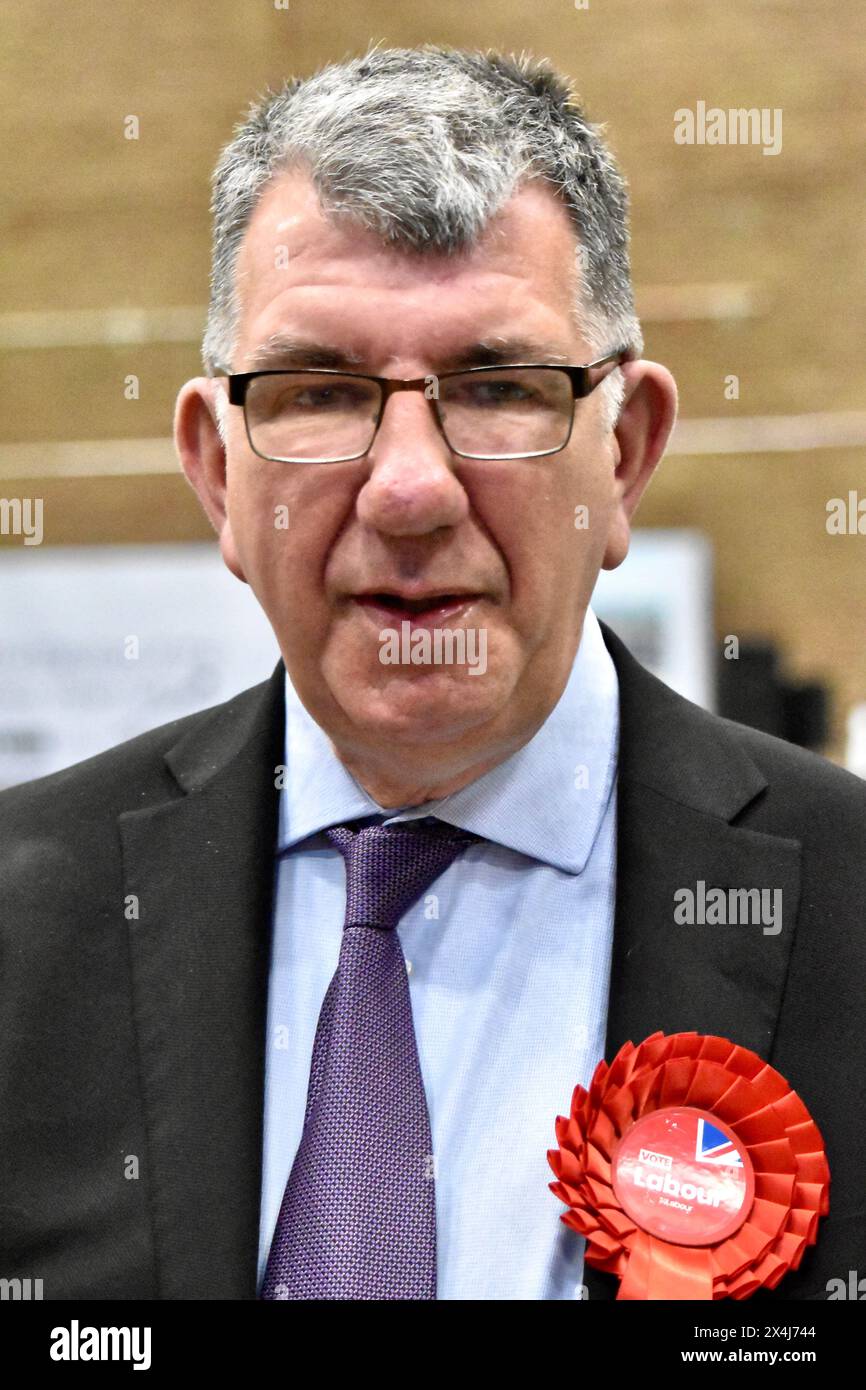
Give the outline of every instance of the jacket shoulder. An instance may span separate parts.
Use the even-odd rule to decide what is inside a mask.
[[[638,782],[666,783],[675,793],[678,786],[697,803],[710,800],[706,790],[707,778],[720,787],[727,776],[748,790],[740,802],[742,823],[762,820],[761,829],[798,839],[813,840],[832,826],[841,827],[849,844],[856,842],[863,854],[866,835],[866,782],[823,756],[774,736],[710,712],[676,692],[640,664],[611,629],[602,622],[602,631],[617,670],[621,707],[620,773]]]
[[[866,813],[866,781],[821,755],[761,731],[718,716],[709,716],[721,725],[729,736],[735,739],[767,777],[768,781],[807,792],[813,800],[836,802],[862,814]]]
[[[164,755],[184,739],[205,730],[209,724],[234,717],[259,696],[269,683],[263,682],[219,703],[155,727],[63,769],[0,791],[0,838],[61,819],[71,822],[78,816],[115,816],[125,809],[136,809],[177,792],[177,785],[164,760]]]

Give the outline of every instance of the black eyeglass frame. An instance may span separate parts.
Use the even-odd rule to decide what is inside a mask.
[[[442,381],[452,377],[521,369],[556,370],[568,376],[572,390],[572,410],[567,435],[562,444],[550,449],[510,454],[489,454],[467,453],[452,446],[440,417],[438,397],[428,397],[437,427],[450,451],[458,457],[488,461],[544,457],[560,452],[568,446],[573,430],[575,401],[588,397],[610,373],[606,372],[594,381],[589,373],[608,365],[617,366],[630,359],[632,354],[631,347],[622,347],[588,364],[509,363],[495,364],[436,373],[413,379],[399,379],[328,368],[274,368],[235,373],[222,369],[216,369],[212,375],[225,377],[228,383],[228,404],[243,407],[246,435],[251,448],[258,457],[274,462],[323,464],[353,461],[363,457],[371,448],[380,427],[388,399],[396,392],[406,390],[427,390],[431,379]],[[252,380],[263,376],[311,374],[330,375],[374,382],[380,388],[380,406],[371,437],[367,447],[355,454],[327,460],[277,458],[261,453],[254,444],[246,410],[247,391]]]

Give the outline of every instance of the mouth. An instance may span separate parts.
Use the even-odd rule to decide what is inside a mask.
[[[354,595],[353,601],[380,625],[392,623],[396,620],[407,621],[414,627],[434,626],[460,616],[470,607],[479,601],[482,596],[478,593],[456,592],[425,595],[411,598],[393,593],[379,592]]]

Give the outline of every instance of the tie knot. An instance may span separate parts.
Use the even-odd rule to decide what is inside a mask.
[[[345,927],[364,925],[391,930],[420,895],[470,843],[478,841],[481,837],[431,818],[388,825],[373,825],[357,830],[348,825],[335,826],[327,830],[328,839],[339,849],[345,859],[347,901]]]

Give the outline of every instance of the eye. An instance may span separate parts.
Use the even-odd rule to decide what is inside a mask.
[[[479,404],[493,404],[517,402],[524,401],[530,398],[533,393],[529,391],[524,383],[515,379],[496,379],[487,383],[479,382],[476,395]]]
[[[462,379],[452,385],[452,389],[449,393],[452,404],[457,405],[484,408],[527,403],[532,401],[537,393],[525,378],[506,376],[486,376],[480,375],[476,378]]]
[[[298,383],[286,386],[279,393],[274,402],[274,409],[278,411],[307,411],[320,413],[363,408],[369,401],[369,391],[350,383]]]

